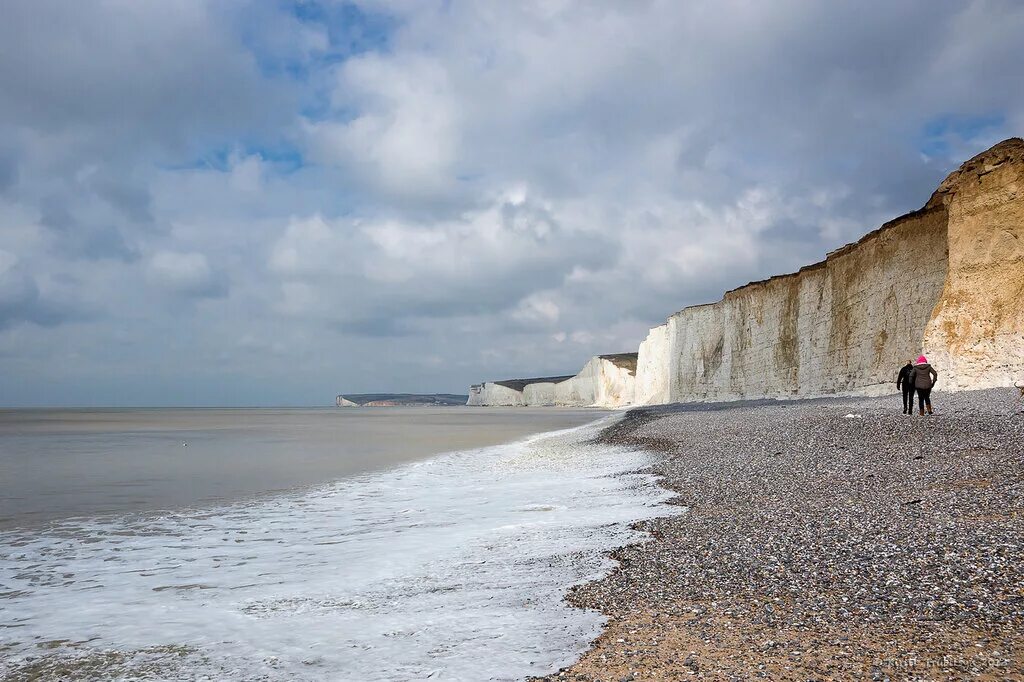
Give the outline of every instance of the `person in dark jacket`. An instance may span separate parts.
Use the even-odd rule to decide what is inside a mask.
[[[913,413],[914,395],[915,388],[911,376],[914,367],[912,362],[908,360],[907,364],[899,370],[896,383],[897,391],[902,390],[903,404],[903,414],[909,415]]]
[[[933,414],[930,399],[930,393],[932,388],[937,380],[937,373],[931,366],[924,355],[920,355],[912,370],[911,377],[912,385],[916,388],[919,402],[919,415],[924,417],[926,406],[928,415]]]

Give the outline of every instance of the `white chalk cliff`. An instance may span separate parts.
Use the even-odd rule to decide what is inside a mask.
[[[485,383],[471,390],[469,405],[558,405],[613,407],[674,402],[892,392],[895,369],[923,352],[941,374],[936,391],[1008,386],[1024,379],[1024,141],[1013,137],[971,159],[946,178],[922,209],[902,216],[798,272],[752,283],[726,293],[719,302],[684,308],[650,331],[637,353],[593,357],[575,377]]]
[[[570,376],[546,377],[485,382],[470,387],[468,405],[493,406],[609,406],[618,407],[632,404],[637,353],[623,353],[592,357],[578,374]]]

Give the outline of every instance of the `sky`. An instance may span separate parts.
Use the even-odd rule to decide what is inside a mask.
[[[827,252],[926,202],[941,179],[964,160],[1005,138],[1024,134],[1024,3],[1012,1],[516,0],[358,0],[353,2],[261,0],[11,0],[0,23],[0,406],[327,405],[341,392],[459,392],[484,379],[575,373],[592,354],[634,351],[649,329],[683,306],[717,300],[725,290],[822,259]]]

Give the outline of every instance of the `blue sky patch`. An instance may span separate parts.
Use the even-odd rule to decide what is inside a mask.
[[[997,138],[1005,126],[1005,116],[997,114],[970,116],[948,114],[932,119],[922,128],[919,146],[920,152],[931,158],[944,157],[957,153],[959,147],[965,144],[972,144],[983,138]]]

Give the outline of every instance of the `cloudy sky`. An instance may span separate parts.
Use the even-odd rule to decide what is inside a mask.
[[[995,141],[1024,132],[1024,2],[934,2],[494,0],[237,1],[10,0],[0,22],[0,405],[327,405],[339,391],[464,392],[469,383],[487,378],[575,372],[592,353],[634,350],[649,328],[685,305],[715,300],[728,288],[807,264],[900,213],[920,207],[947,171]]]

